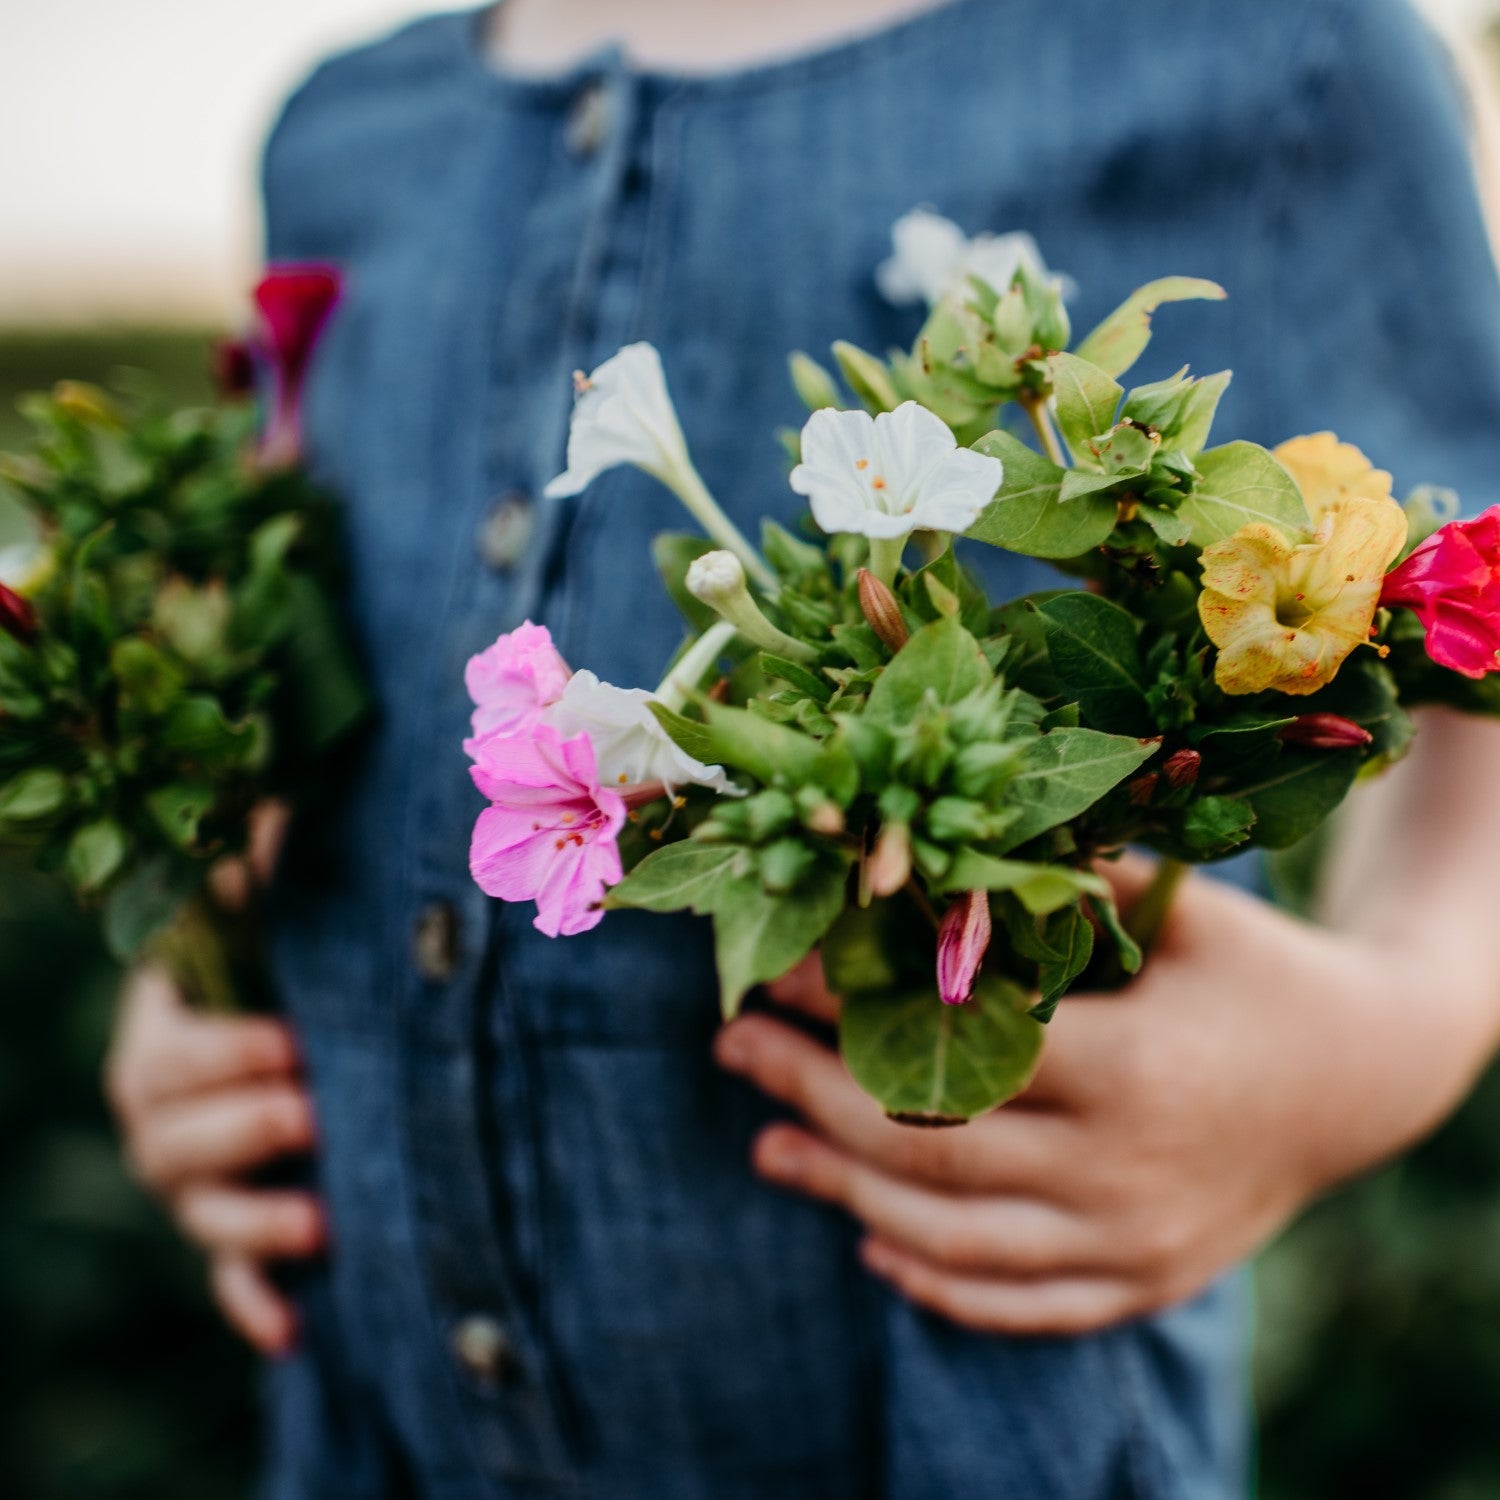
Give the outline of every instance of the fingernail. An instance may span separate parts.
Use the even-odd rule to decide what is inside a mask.
[[[745,1035],[739,1026],[732,1024],[720,1031],[714,1042],[715,1058],[722,1067],[735,1072],[747,1071],[753,1058],[753,1039]]]

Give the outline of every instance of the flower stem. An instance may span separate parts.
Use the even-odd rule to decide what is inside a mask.
[[[869,571],[888,588],[893,586],[896,574],[900,566],[907,536],[893,538],[869,538]]]
[[[704,632],[671,669],[658,687],[653,697],[672,712],[680,712],[706,672],[712,667],[737,633],[735,627],[727,621],[720,621]]]
[[[690,463],[661,476],[707,533],[717,542],[738,557],[748,573],[762,589],[773,594],[780,590],[777,578],[745,536],[723,511],[706,486],[694,467]]]
[[[1017,399],[1031,422],[1046,456],[1059,467],[1068,467],[1068,460],[1050,418],[1045,399],[1028,393],[1020,395]]]
[[[1139,944],[1144,952],[1148,951],[1156,940],[1167,917],[1177,889],[1189,867],[1183,861],[1163,857],[1158,864],[1152,880],[1132,911],[1125,925],[1128,932]]]

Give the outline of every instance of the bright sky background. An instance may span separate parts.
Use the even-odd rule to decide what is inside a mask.
[[[278,102],[322,52],[383,30],[406,16],[443,7],[412,0],[0,0],[0,325],[85,325],[102,321],[222,324],[234,319],[254,270],[258,233],[254,185],[259,144]],[[1469,29],[1500,8],[1500,0],[1422,0],[1450,26]]]

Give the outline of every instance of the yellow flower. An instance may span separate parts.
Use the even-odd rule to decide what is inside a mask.
[[[1392,496],[1392,476],[1386,471],[1375,469],[1359,448],[1340,442],[1334,433],[1326,431],[1289,440],[1274,450],[1274,456],[1289,471],[1301,490],[1309,514],[1315,526],[1329,509],[1343,499],[1353,497],[1390,500]]]
[[[1268,524],[1254,523],[1204,550],[1199,614],[1207,634],[1219,650],[1214,679],[1227,694],[1247,694],[1272,689],[1294,695],[1308,695],[1329,683],[1352,650],[1368,640],[1385,573],[1407,540],[1405,513],[1390,497],[1348,492],[1328,500],[1314,513],[1317,529],[1311,542],[1297,544]],[[1371,482],[1354,475],[1356,485]]]

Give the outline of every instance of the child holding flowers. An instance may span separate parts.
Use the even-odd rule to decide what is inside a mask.
[[[481,759],[481,792],[541,790],[583,826],[615,829],[631,812],[617,786],[714,776],[711,765],[651,761],[625,684],[651,684],[679,635],[673,607],[637,571],[641,539],[676,526],[675,500],[618,458],[660,473],[682,441],[634,376],[611,452],[565,450],[566,375],[642,338],[666,352],[698,462],[738,528],[801,497],[759,490],[755,445],[796,410],[778,382],[781,353],[849,334],[875,349],[909,343],[917,315],[968,270],[1002,282],[1036,247],[993,231],[1030,228],[1095,315],[1166,264],[1224,283],[1230,304],[1171,312],[1188,345],[1236,368],[1222,411],[1254,437],[1338,430],[1285,451],[1317,530],[1300,551],[1270,526],[1206,549],[1203,615],[1227,688],[1322,686],[1359,645],[1379,601],[1415,612],[1437,661],[1480,672],[1495,660],[1493,516],[1439,532],[1396,569],[1389,480],[1348,443],[1489,504],[1500,415],[1500,297],[1442,64],[1395,0],[1136,7],[1128,25],[1102,0],[1047,11],[972,0],[916,8],[869,0],[734,7],[509,0],[492,14],[436,18],[324,68],[289,106],[267,157],[272,252],[342,264],[349,290],[306,394],[307,446],[350,506],[358,609],[387,720],[351,781],[302,814],[277,882],[277,959],[293,1028],[182,1016],[157,976],[137,980],[114,1071],[135,1159],[210,1252],[229,1315],[281,1360],[272,1375],[272,1495],[931,1496],[1234,1496],[1246,1486],[1239,1261],[1316,1194],[1418,1139],[1456,1104],[1500,1034],[1491,890],[1500,825],[1493,726],[1428,713],[1390,854],[1345,931],[1305,926],[1227,884],[1184,882],[1146,974],[1120,995],[1074,996],[1058,1011],[1030,1091],[961,1131],[917,1132],[884,1119],[826,1043],[839,1006],[812,960],[769,987],[772,1000],[715,1034],[713,969],[701,923],[619,910],[593,929],[579,888],[532,877],[524,820],[491,819],[492,884],[525,883],[540,913],[484,902],[467,877],[472,795],[451,764],[475,697],[485,730],[523,728]],[[309,1142],[316,1113],[320,1201],[239,1181],[245,1168]],[[795,480],[827,526],[857,500],[827,476],[840,451],[831,420]],[[303,1279],[298,1327],[262,1267],[319,1241],[325,1211],[332,1249]],[[578,722],[618,732],[615,787],[569,749]],[[732,535],[690,593],[739,609]],[[986,564],[1009,595],[1035,584],[1045,569],[997,551]],[[607,839],[565,867],[581,882],[612,881]],[[1106,872],[1127,907],[1145,880],[1131,859]],[[641,64],[589,48],[619,33]],[[966,476],[955,473],[941,503],[963,508]],[[1346,731],[1301,721],[1305,743]]]

